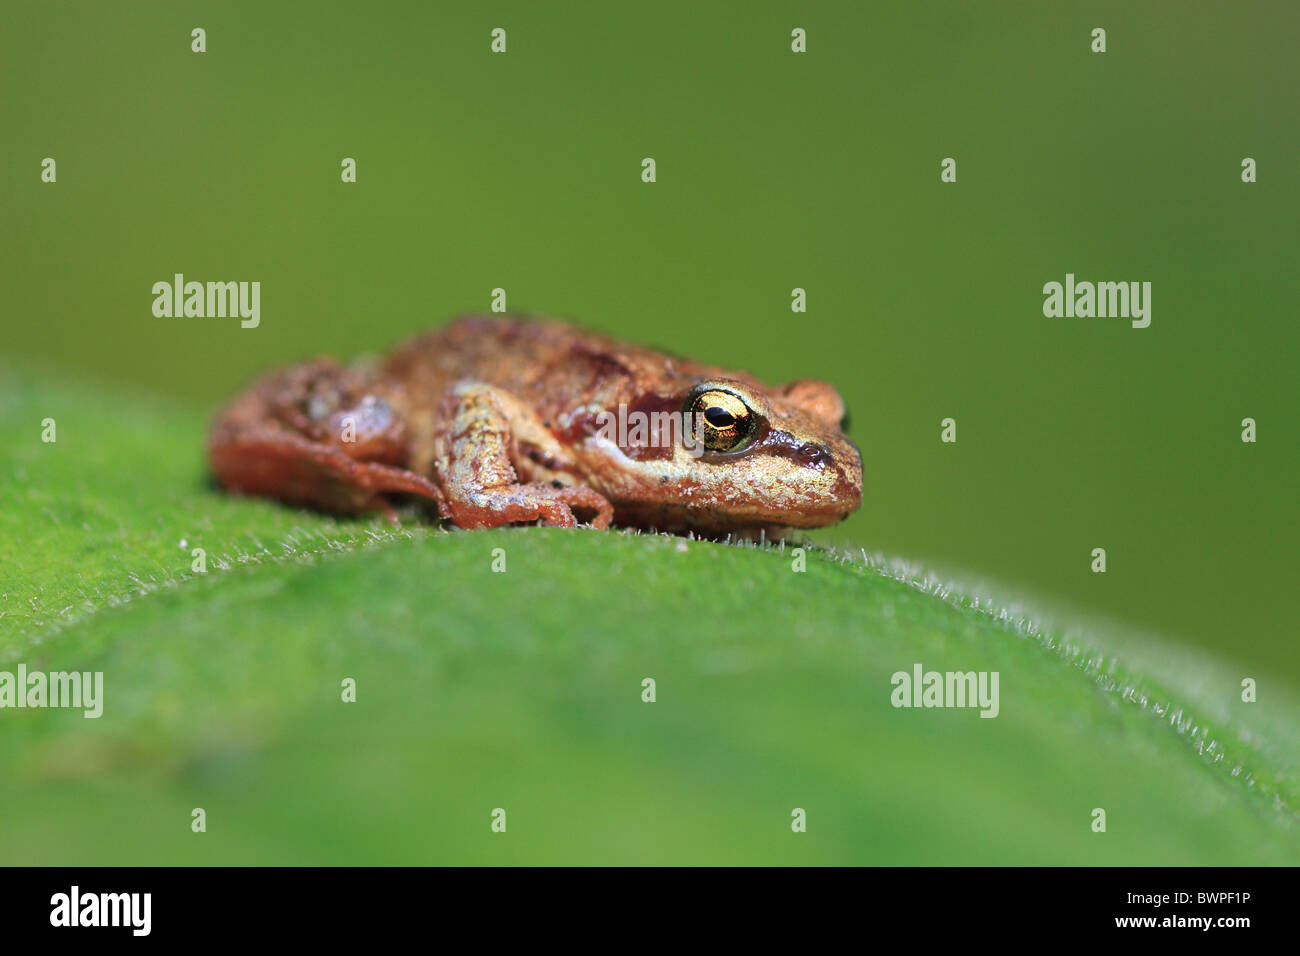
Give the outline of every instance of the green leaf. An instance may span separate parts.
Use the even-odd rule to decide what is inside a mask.
[[[1295,701],[1241,702],[1237,676],[1153,644],[1141,674],[1106,652],[880,560],[815,548],[798,573],[791,547],[743,547],[650,535],[531,529],[448,533],[409,515],[397,529],[376,520],[341,521],[212,490],[201,455],[204,415],[9,372],[0,375],[0,669],[103,671],[105,711],[97,720],[68,709],[0,709],[0,862],[7,864],[222,863],[713,863],[1278,864],[1298,861]],[[892,675],[918,664],[928,670],[998,672],[1000,713],[891,706]],[[41,442],[42,419],[56,419],[57,442]],[[491,832],[493,809],[506,810],[507,833]],[[807,833],[791,832],[793,809],[806,810]],[[191,810],[202,807],[208,831],[191,832]],[[1091,831],[1094,807],[1107,811],[1106,833]],[[206,551],[207,573],[192,570],[194,547]],[[343,679],[356,680],[356,703],[342,701]],[[655,680],[656,701],[642,701],[644,679]],[[493,572],[494,549],[504,550],[505,573]]]

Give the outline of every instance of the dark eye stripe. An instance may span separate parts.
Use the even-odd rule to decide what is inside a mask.
[[[821,471],[835,464],[830,450],[820,443],[804,441],[785,431],[771,430],[751,447],[749,454],[765,455],[787,459],[801,466]]]

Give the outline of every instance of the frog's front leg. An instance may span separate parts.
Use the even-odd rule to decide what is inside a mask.
[[[508,392],[479,382],[462,382],[448,391],[439,413],[433,445],[433,467],[453,521],[462,528],[483,528],[540,520],[553,526],[574,527],[574,509],[591,513],[594,528],[608,528],[613,512],[612,504],[595,490],[575,484],[570,456],[543,425],[536,412]],[[549,483],[522,480],[543,475],[552,477]]]

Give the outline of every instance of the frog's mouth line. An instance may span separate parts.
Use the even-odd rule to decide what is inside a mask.
[[[764,533],[771,538],[779,537],[781,531],[800,531],[824,527],[837,523],[847,517],[848,511],[826,515],[789,512],[779,517],[765,516],[760,512],[748,513],[730,512],[710,506],[693,506],[674,504],[628,502],[615,505],[614,525],[674,533],[692,532],[698,535],[722,537],[739,533]]]

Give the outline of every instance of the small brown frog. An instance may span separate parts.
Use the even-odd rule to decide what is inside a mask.
[[[861,504],[862,470],[858,449],[841,431],[845,408],[834,387],[807,379],[772,388],[745,374],[702,365],[550,320],[468,317],[416,338],[377,362],[347,367],[324,358],[270,374],[234,400],[213,423],[207,445],[214,474],[224,488],[335,512],[391,511],[393,496],[413,495],[433,502],[440,516],[465,529],[529,522],[573,527],[576,514],[598,528],[619,525],[706,534],[823,526],[843,519]]]

